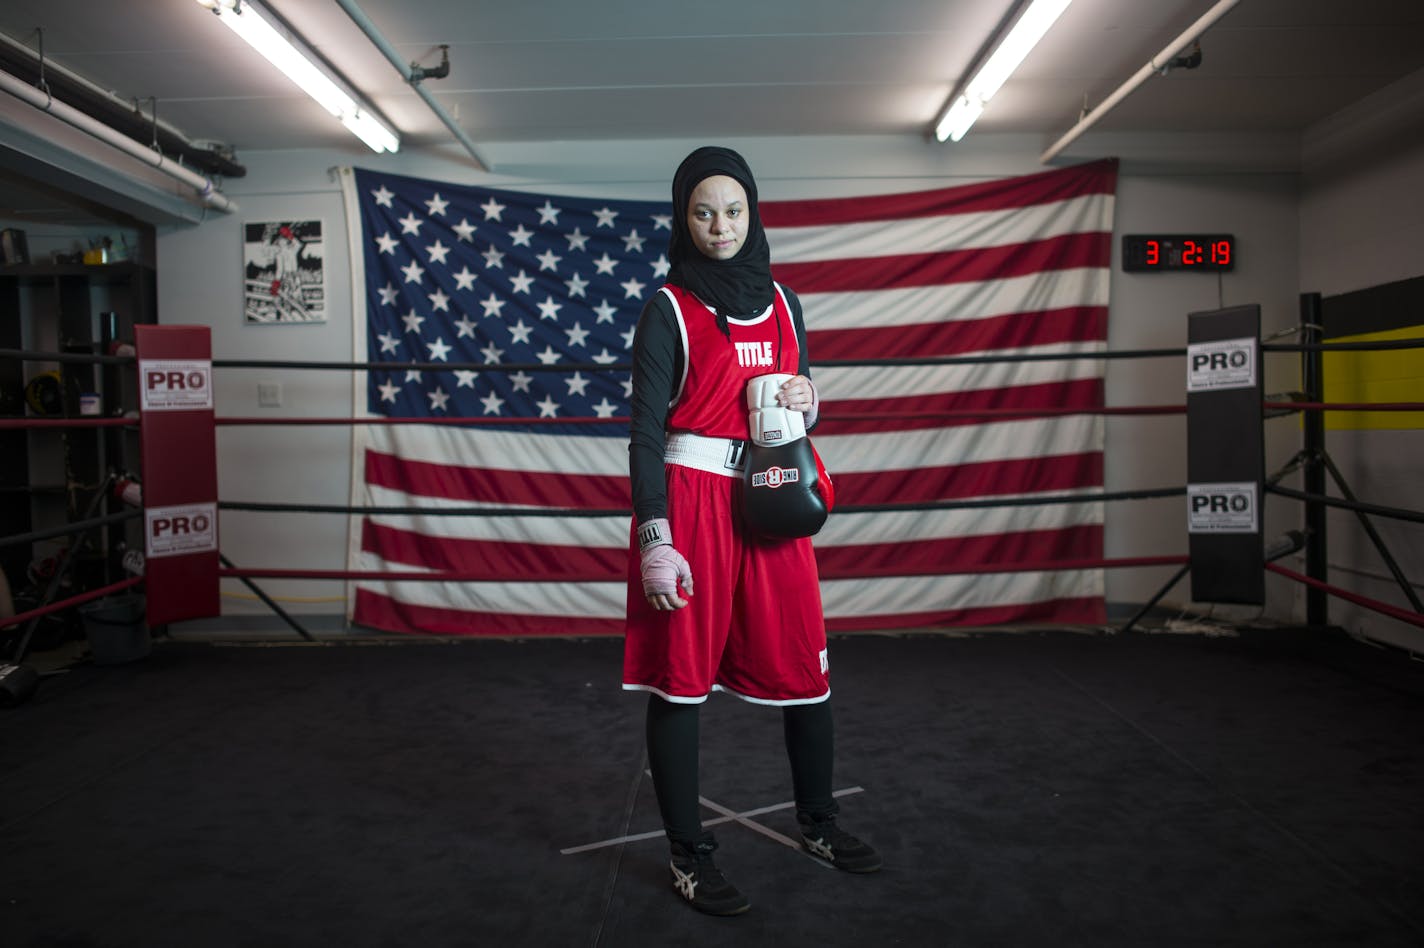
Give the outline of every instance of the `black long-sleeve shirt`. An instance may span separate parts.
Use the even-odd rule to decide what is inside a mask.
[[[634,513],[637,523],[668,516],[664,459],[667,419],[677,380],[681,378],[684,357],[673,306],[664,293],[655,293],[644,306],[636,329],[633,346],[633,375],[629,453],[629,465]],[[794,292],[782,286],[790,312],[799,353],[797,374],[811,377],[801,302]]]

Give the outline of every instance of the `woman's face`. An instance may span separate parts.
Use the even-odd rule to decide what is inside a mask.
[[[718,260],[729,260],[739,251],[747,235],[749,224],[749,211],[746,191],[736,179],[723,175],[714,175],[701,180],[690,195],[687,211],[687,223],[694,244],[705,256]]]

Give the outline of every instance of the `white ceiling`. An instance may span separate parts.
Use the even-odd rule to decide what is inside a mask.
[[[778,135],[923,135],[1015,0],[728,0],[707,4],[619,0],[361,0],[359,7],[405,61],[435,67],[441,45],[449,45],[450,75],[424,84],[476,143]],[[1424,66],[1424,0],[1243,0],[1203,37],[1201,67],[1154,77],[1088,132],[1299,132]],[[193,0],[2,0],[0,31],[34,49],[42,26],[45,56],[126,99],[156,99],[159,117],[189,137],[244,151],[302,148],[364,148]],[[1003,132],[1039,134],[1045,147],[1212,7],[1215,0],[1077,0],[986,110],[972,134]],[[335,0],[267,0],[401,130],[406,151],[452,141],[451,134]]]

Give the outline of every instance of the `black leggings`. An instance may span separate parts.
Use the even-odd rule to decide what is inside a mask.
[[[702,835],[699,795],[699,704],[675,704],[652,694],[649,700],[646,725],[649,762],[662,818],[669,839],[690,844]],[[832,794],[833,722],[829,700],[810,704],[783,707],[784,737],[792,774],[794,797],[798,814],[818,819],[831,818],[839,810]]]

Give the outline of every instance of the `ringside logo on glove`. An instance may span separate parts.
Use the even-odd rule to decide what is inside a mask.
[[[813,536],[822,527],[833,505],[834,493],[830,478],[806,433],[804,413],[778,405],[776,396],[782,385],[793,376],[785,374],[768,374],[748,381],[747,399],[751,440],[747,450],[744,511],[748,527],[754,532],[767,537],[791,538]]]
[[[750,480],[753,487],[765,487],[773,489],[779,487],[784,483],[799,483],[799,470],[795,468],[785,469],[773,465],[764,472],[751,474]]]

